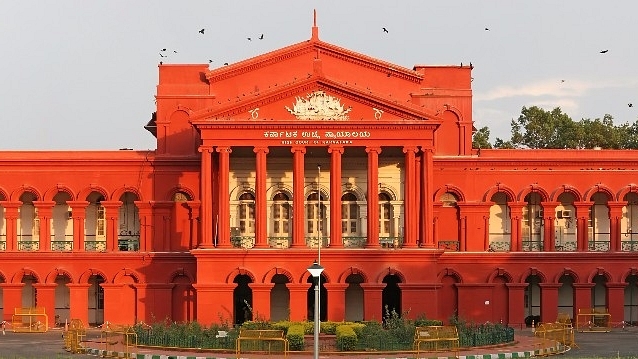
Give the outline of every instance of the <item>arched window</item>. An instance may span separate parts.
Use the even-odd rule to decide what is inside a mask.
[[[289,230],[290,208],[289,197],[285,193],[281,192],[277,192],[273,198],[272,217],[273,221],[272,234],[276,237],[287,237],[289,234]]]
[[[255,200],[254,196],[250,193],[247,192],[242,194],[239,198],[239,206],[238,211],[239,225],[240,235],[251,235],[255,233]]]
[[[393,211],[391,203],[391,197],[386,193],[381,193],[378,195],[379,211],[379,237],[392,237],[392,231]]]
[[[314,192],[307,197],[307,204],[306,208],[307,216],[307,235],[320,234],[323,236],[323,223],[325,220],[325,202],[325,198],[321,197],[320,202],[316,192]],[[319,213],[319,201],[321,204],[321,213]]]
[[[342,234],[345,236],[359,236],[359,228],[358,224],[359,210],[356,196],[349,192],[342,195],[341,199],[342,205]]]
[[[525,198],[526,205],[523,207],[522,216],[522,247],[523,251],[543,251],[543,240],[544,232],[542,227],[544,224],[543,219],[544,213],[541,206],[542,199],[539,193],[533,192],[535,193],[529,193]]]

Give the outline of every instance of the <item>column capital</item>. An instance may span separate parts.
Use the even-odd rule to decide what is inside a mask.
[[[333,152],[341,154],[345,153],[344,152],[344,146],[338,145],[330,145],[328,148],[328,153],[333,153]]]
[[[404,146],[403,148],[403,152],[406,153],[410,152],[415,153],[419,150],[418,149],[417,146]]]
[[[188,207],[192,210],[199,209],[201,206],[201,201],[197,200],[193,200],[191,201],[187,201],[185,202]]]
[[[379,154],[383,151],[382,150],[380,146],[366,146],[365,150],[367,154],[368,153],[375,152],[378,154]]]
[[[72,208],[76,208],[80,209],[85,208],[89,205],[89,202],[87,201],[83,201],[77,200],[79,201],[66,201],[67,205],[68,205]]]
[[[558,290],[564,284],[560,283],[538,283],[539,287],[542,289],[554,289]]]
[[[228,153],[228,154],[232,153],[232,150],[230,146],[217,146],[215,149],[216,152],[221,153]]]
[[[54,207],[56,202],[54,201],[33,201],[33,204],[35,208],[42,209],[52,208]]]
[[[200,145],[198,148],[198,152],[202,153],[206,152],[211,153],[213,152],[213,146],[204,145]]]
[[[19,201],[0,201],[0,206],[2,206],[6,209],[11,208],[20,208],[23,204],[23,202]]]
[[[269,292],[271,291],[275,284],[273,283],[248,283],[248,287],[252,290],[254,291]]]
[[[302,152],[300,153],[304,154],[306,153],[306,147],[304,146],[293,146],[290,148],[292,153],[298,152]]]
[[[100,203],[103,207],[108,208],[119,208],[122,204],[122,202],[120,201],[101,201]]]
[[[265,146],[255,146],[253,150],[253,152],[257,154],[261,152],[268,154],[269,152],[269,147]]]

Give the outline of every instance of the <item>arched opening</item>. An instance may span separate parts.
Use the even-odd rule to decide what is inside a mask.
[[[398,237],[394,216],[394,209],[392,203],[392,197],[388,193],[382,192],[378,194],[379,212],[379,238],[393,238]]]
[[[102,276],[94,274],[90,276],[88,282],[90,285],[88,292],[88,318],[89,324],[95,326],[102,325],[104,322],[104,290],[101,285],[105,280]]]
[[[401,281],[399,276],[393,274],[389,274],[384,277],[383,282],[387,285],[383,288],[382,295],[382,318],[385,320],[396,317],[401,317],[402,313],[401,300],[401,291],[398,285]]]
[[[491,201],[495,203],[490,207],[489,230],[489,250],[494,251],[511,251],[511,222],[510,209],[508,205],[508,198],[505,192],[497,192],[492,196]]]
[[[573,288],[574,278],[568,274],[564,274],[560,277],[559,282],[561,285],[558,289],[558,313],[563,313],[568,314],[570,318],[574,319],[576,314],[574,311],[574,297],[575,293]]]
[[[288,276],[281,274],[275,274],[271,280],[274,285],[270,293],[270,306],[271,320],[273,321],[290,320],[290,315],[289,311],[290,305],[290,292],[286,285],[289,281]]]
[[[6,222],[5,209],[2,205],[1,201],[6,201],[6,199],[2,193],[0,193],[0,251],[6,251]],[[0,306],[2,302],[0,299]],[[0,296],[1,294],[1,288],[0,290]],[[3,279],[1,278],[0,278],[1,281]]]
[[[528,194],[525,198],[526,205],[523,207],[522,222],[522,231],[521,238],[523,251],[543,251],[543,240],[544,236],[543,231],[543,211],[541,205],[541,197],[539,193],[534,192]]]
[[[125,192],[119,199],[122,203],[119,210],[119,223],[118,227],[119,231],[118,240],[118,247],[119,251],[139,251],[140,229],[139,210],[134,202],[140,199],[135,194],[130,192]],[[170,233],[165,233],[165,235],[170,237]],[[170,238],[166,239],[170,242]]]
[[[601,192],[597,192],[590,198],[594,203],[591,207],[588,226],[588,247],[590,251],[600,251],[605,252],[610,250],[610,226],[609,209],[607,205],[608,199],[607,195]]]
[[[598,274],[591,280],[595,284],[591,291],[591,298],[592,308],[605,312],[607,308],[607,286],[606,288],[607,279],[604,275]]]
[[[574,204],[574,195],[570,193],[566,192],[558,196],[558,200],[560,203],[555,209],[555,246],[557,251],[576,251],[577,247],[577,233],[576,214]]]
[[[17,220],[17,243],[19,251],[35,251],[39,250],[40,230],[40,220],[36,209],[33,203],[37,198],[32,192],[25,192],[19,197],[22,204],[19,208],[19,214]]]
[[[252,310],[253,306],[252,297],[252,291],[248,284],[252,283],[252,279],[247,274],[238,274],[232,282],[237,284],[233,291],[234,315],[234,322],[236,325],[240,325],[247,321],[253,320],[253,314]]]
[[[626,281],[627,285],[624,290],[624,321],[631,325],[638,325],[638,275],[633,274],[626,277]]]
[[[86,199],[89,203],[85,211],[85,221],[84,225],[85,231],[84,246],[86,251],[93,252],[102,252],[106,251],[106,216],[105,209],[101,203],[105,199],[100,192],[91,192]]]
[[[525,319],[525,323],[527,326],[531,326],[532,322],[536,323],[540,322],[541,306],[541,296],[542,292],[540,287],[541,279],[538,275],[529,275],[525,281],[529,285],[525,288],[524,295]]]
[[[630,192],[623,197],[627,204],[622,208],[621,231],[621,251],[638,251],[638,194],[634,192]]]
[[[328,296],[328,292],[324,286],[326,279],[323,273],[320,277],[320,321],[327,321]],[[314,320],[315,300],[315,290],[316,284],[315,279],[310,275],[307,280],[308,283],[312,283],[311,287],[308,289],[307,296],[308,320]]]
[[[359,274],[350,274],[346,279],[348,286],[345,290],[345,320],[353,322],[358,321],[364,321],[364,291],[360,284],[364,282],[364,278]]]
[[[320,199],[316,191],[307,196],[306,213],[306,230],[307,242],[312,247],[316,248],[319,242],[323,248],[326,246],[329,239],[328,234],[325,230],[326,212],[326,207],[327,203],[322,194]],[[321,211],[319,211],[319,206],[321,206]]]
[[[4,316],[4,307],[3,288],[4,287],[0,286],[0,315],[2,315],[2,318],[6,318]],[[5,277],[0,276],[0,284],[2,284],[6,282],[4,278]],[[8,312],[7,314],[9,314]]]
[[[196,300],[195,290],[188,276],[184,275],[178,275],[173,278],[172,282],[174,286],[172,290],[172,313],[171,313],[173,321],[182,322],[189,322],[194,320],[196,316],[195,313],[196,304],[195,300]]]
[[[37,288],[34,287],[34,284],[38,283],[37,278],[31,274],[23,275],[21,282],[25,284],[22,289],[22,302],[21,300],[22,307],[27,308],[35,307],[38,305],[37,294]]]
[[[290,198],[286,193],[279,191],[272,197],[271,218],[270,242],[272,247],[279,248],[288,248],[290,245],[290,219],[291,209]]]
[[[52,218],[50,222],[51,246],[51,251],[73,251],[73,218],[71,210],[66,201],[72,200],[71,196],[65,192],[58,192],[53,199],[55,204],[52,210]]]
[[[357,237],[361,235],[359,223],[359,207],[357,202],[357,198],[352,192],[347,192],[342,195],[341,200],[342,211],[341,228],[343,237]]]
[[[66,285],[72,282],[69,277],[63,274],[58,274],[56,277],[55,282],[57,286],[55,288],[55,307],[54,322],[56,326],[59,326],[66,322],[70,321],[70,288]]]

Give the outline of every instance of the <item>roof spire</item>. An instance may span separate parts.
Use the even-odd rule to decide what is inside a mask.
[[[317,13],[315,8],[313,11],[313,20],[312,35],[311,40],[319,40],[318,34],[317,19]]]

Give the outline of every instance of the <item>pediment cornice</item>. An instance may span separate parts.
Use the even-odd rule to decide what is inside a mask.
[[[343,99],[347,99],[365,106],[382,110],[385,113],[392,114],[403,119],[417,121],[428,119],[438,121],[443,120],[434,113],[424,108],[409,104],[400,103],[371,92],[366,92],[354,87],[323,77],[313,76],[299,82],[294,82],[280,86],[279,88],[255,94],[249,98],[240,98],[227,104],[218,107],[205,109],[194,113],[191,119],[194,121],[206,119],[212,120],[217,119],[227,120],[241,114],[246,113],[256,108],[260,108],[284,99],[307,94],[314,91],[326,91]]]
[[[233,77],[252,72],[271,65],[311,52],[317,52],[318,56],[326,55],[366,68],[416,83],[420,83],[423,79],[423,74],[414,70],[381,60],[322,41],[312,39],[276,50],[223,67],[208,71],[205,76],[209,83],[213,83]]]

